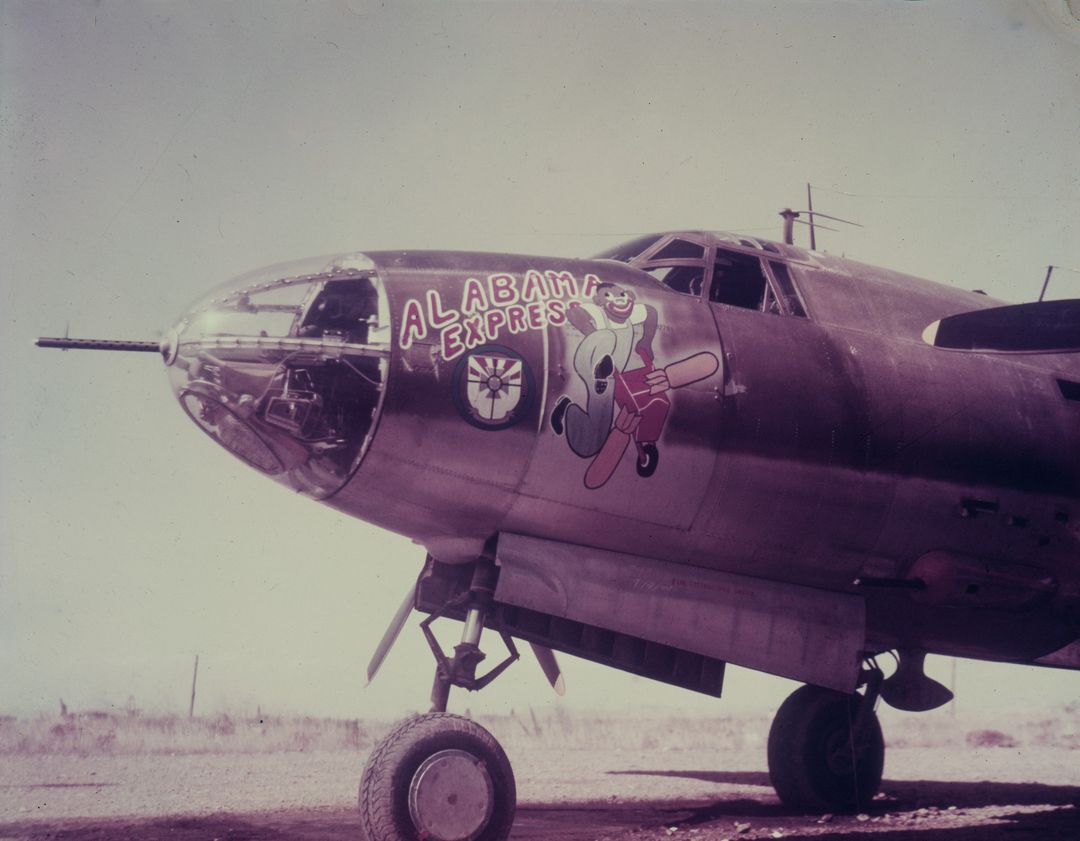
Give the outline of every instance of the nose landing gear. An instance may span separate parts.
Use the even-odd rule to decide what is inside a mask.
[[[493,682],[519,655],[509,634],[501,633],[509,655],[489,672],[477,677],[476,668],[485,656],[478,646],[493,592],[494,564],[482,561],[477,565],[469,591],[429,616],[420,624],[437,663],[432,695],[432,711],[399,724],[375,747],[363,771],[358,794],[362,829],[370,841],[502,841],[509,835],[516,808],[516,786],[510,763],[500,745],[486,729],[468,719],[445,712],[452,685],[476,691]],[[444,653],[430,628],[434,621],[450,611],[465,608],[465,623],[461,641],[450,658]]]
[[[499,743],[482,726],[460,716],[444,713],[431,713],[405,721],[396,727],[374,750],[363,772],[358,796],[362,827],[369,841],[503,841],[511,831],[516,805],[515,781],[510,764]]]

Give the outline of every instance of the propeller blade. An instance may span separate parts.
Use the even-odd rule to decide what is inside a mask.
[[[559,696],[565,695],[565,682],[554,653],[550,648],[534,643],[529,643],[550,685]]]
[[[399,635],[413,609],[415,601],[417,584],[413,584],[392,619],[377,647],[367,667],[367,686],[371,683]]]
[[[977,310],[946,317],[929,325],[922,334],[925,342],[936,347],[959,350],[1016,353],[1080,352],[1080,299],[1039,302]]]

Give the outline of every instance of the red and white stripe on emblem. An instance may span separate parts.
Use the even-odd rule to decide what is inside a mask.
[[[523,366],[521,361],[500,356],[477,354],[468,359],[467,384],[467,394],[469,402],[478,418],[486,422],[497,423],[505,420],[521,401]]]

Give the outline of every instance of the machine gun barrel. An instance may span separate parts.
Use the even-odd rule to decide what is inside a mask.
[[[41,337],[35,341],[36,346],[46,348],[112,351],[145,352],[161,353],[161,343],[150,341],[134,341],[114,340]]]

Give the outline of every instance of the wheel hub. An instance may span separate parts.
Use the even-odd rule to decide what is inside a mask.
[[[484,763],[470,753],[455,748],[437,752],[423,761],[413,776],[409,790],[409,810],[412,821],[421,837],[438,841],[469,841],[479,835],[490,819],[494,808],[494,791],[491,778]]]
[[[853,773],[854,767],[853,747],[849,734],[843,730],[836,730],[829,733],[825,741],[823,754],[827,769],[837,777],[846,777]]]

